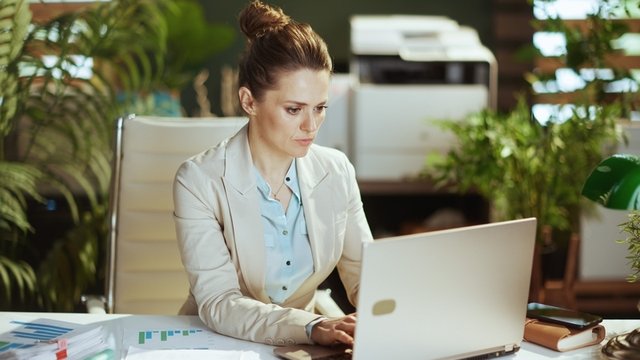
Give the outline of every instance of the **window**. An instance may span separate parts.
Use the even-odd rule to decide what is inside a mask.
[[[578,103],[593,106],[617,100],[625,102],[627,109],[626,115],[633,120],[640,120],[639,105],[637,100],[640,81],[640,1],[608,0],[533,0],[533,13],[538,25],[533,37],[533,44],[538,53],[533,71],[528,77],[533,93],[533,113],[539,121],[564,121]]]

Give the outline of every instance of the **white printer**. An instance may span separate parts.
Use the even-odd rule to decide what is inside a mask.
[[[352,81],[349,103],[348,140],[348,153],[356,168],[356,174],[360,180],[384,181],[396,181],[416,176],[424,166],[427,155],[432,151],[447,152],[455,141],[453,136],[434,124],[434,120],[462,120],[468,115],[487,107],[494,107],[496,99],[497,67],[493,54],[481,44],[476,31],[445,17],[401,15],[375,16],[360,15],[351,17],[351,50],[350,77]]]

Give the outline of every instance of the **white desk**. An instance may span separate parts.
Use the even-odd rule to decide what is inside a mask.
[[[127,349],[126,329],[135,328],[141,326],[152,326],[158,328],[191,328],[206,329],[203,323],[195,316],[167,316],[145,315],[105,315],[74,313],[38,313],[0,312],[0,333],[8,332],[10,320],[25,320],[50,319],[66,321],[81,324],[99,324],[103,325],[108,335],[108,342],[116,352],[118,358],[123,358]],[[515,354],[501,358],[502,359],[597,359],[600,351],[600,346],[594,346],[564,353],[557,352],[526,342],[522,342],[521,349]],[[214,340],[216,349],[225,350],[245,350],[257,352],[262,360],[278,360],[272,353],[273,347],[266,345],[249,342],[211,333]],[[607,339],[611,336],[633,330],[640,327],[640,320],[605,320],[603,323],[607,330]]]

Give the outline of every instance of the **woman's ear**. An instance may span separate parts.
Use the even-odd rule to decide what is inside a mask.
[[[243,86],[238,89],[239,101],[241,106],[244,111],[250,116],[255,115],[255,100],[250,90],[246,87]]]

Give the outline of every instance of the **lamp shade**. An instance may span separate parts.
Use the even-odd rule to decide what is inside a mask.
[[[608,208],[617,209],[635,210],[640,209],[640,158],[636,156],[627,154],[615,154],[602,161],[592,172],[586,180],[582,190],[582,195],[593,201],[597,202]]]

